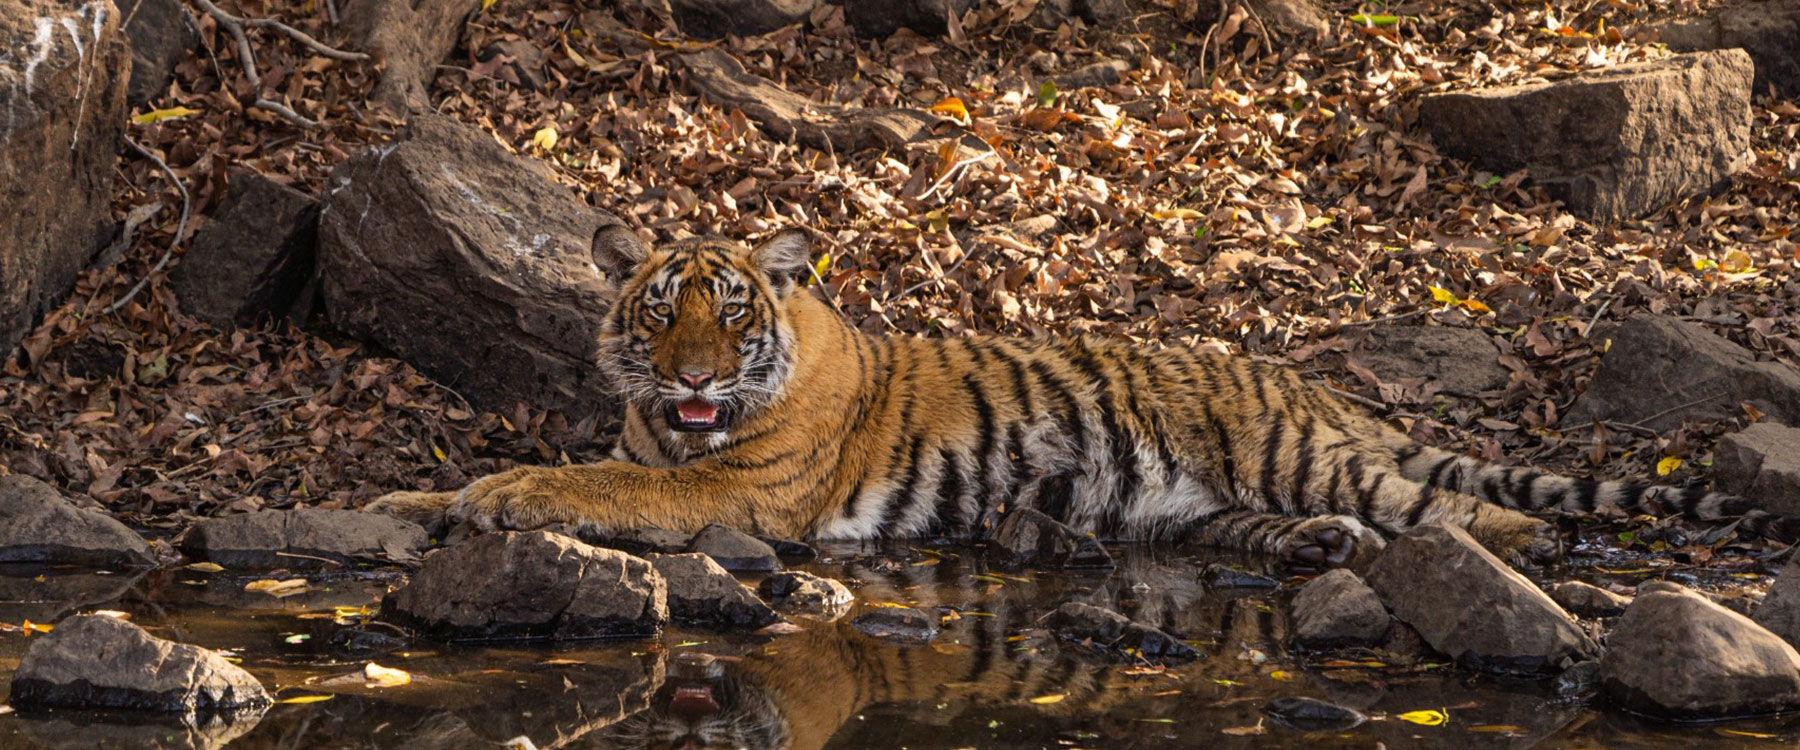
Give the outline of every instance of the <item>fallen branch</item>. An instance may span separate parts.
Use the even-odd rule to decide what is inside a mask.
[[[262,80],[257,69],[254,55],[244,30],[248,27],[274,29],[283,33],[319,55],[343,61],[361,61],[370,59],[369,54],[336,49],[293,27],[276,20],[264,18],[245,19],[228,13],[209,0],[192,0],[193,3],[215,19],[234,39],[239,52],[239,60],[257,98],[249,106],[273,113],[304,129],[310,130],[319,127],[317,122],[300,114],[287,106],[262,96]]]
[[[104,310],[102,314],[113,314],[131,302],[148,284],[151,278],[166,268],[185,236],[190,214],[191,203],[189,193],[174,170],[162,159],[130,138],[124,137],[125,143],[144,157],[152,161],[164,172],[179,191],[182,201],[181,211],[175,235],[162,255],[150,270],[122,297]]]

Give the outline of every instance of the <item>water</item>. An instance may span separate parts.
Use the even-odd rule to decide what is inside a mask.
[[[802,620],[803,633],[770,638],[673,629],[658,640],[600,644],[454,647],[407,642],[357,614],[404,580],[395,571],[359,571],[310,578],[308,590],[281,598],[242,589],[264,573],[167,570],[124,576],[15,566],[0,570],[0,622],[51,621],[70,610],[116,609],[161,636],[230,651],[279,699],[330,696],[322,701],[279,704],[258,715],[185,723],[138,714],[71,712],[0,715],[0,748],[479,748],[525,737],[535,748],[729,748],[850,749],[1275,747],[1632,748],[1659,747],[1756,747],[1800,741],[1800,719],[1767,719],[1695,726],[1665,724],[1556,699],[1549,682],[1477,676],[1440,665],[1440,659],[1383,653],[1342,654],[1337,660],[1288,654],[1283,613],[1296,581],[1275,590],[1208,590],[1199,580],[1204,565],[1221,562],[1284,579],[1279,569],[1260,558],[1212,550],[1112,547],[1121,567],[1108,573],[989,570],[975,550],[897,544],[824,546],[820,559],[797,567],[854,584],[857,606],[838,622]],[[1037,628],[1038,617],[1070,599],[1109,606],[1188,637],[1207,658],[1167,669],[1136,664],[1055,640]],[[945,617],[943,633],[930,645],[906,646],[871,641],[846,625],[855,615],[886,603],[910,605]],[[1356,708],[1374,720],[1343,732],[1306,732],[1279,725],[1262,713],[1268,699],[1304,695]],[[412,685],[370,688],[359,674],[369,661],[414,674]],[[0,632],[0,676],[10,675],[28,644],[28,635]],[[1441,712],[1444,722],[1420,724],[1400,718],[1421,711]]]

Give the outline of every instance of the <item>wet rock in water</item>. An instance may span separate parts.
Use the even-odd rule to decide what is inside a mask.
[[[947,30],[947,14],[954,13],[959,17],[975,4],[975,0],[887,0],[883,2],[870,2],[859,0],[848,0],[843,3],[845,20],[859,36],[884,38],[904,27],[927,36],[942,34]]]
[[[936,618],[911,608],[897,607],[881,607],[854,618],[851,622],[852,627],[869,636],[880,639],[923,642],[934,639],[939,634],[939,626]]]
[[[1629,318],[1610,335],[1611,342],[1587,388],[1561,421],[1562,425],[1585,425],[1597,420],[1636,424],[1659,432],[1677,428],[1685,422],[1709,422],[1741,417],[1740,403],[1745,403],[1786,424],[1800,424],[1800,368],[1784,362],[1759,362],[1752,352],[1718,335],[1702,325],[1665,315],[1639,314]]]
[[[396,114],[429,108],[428,86],[436,76],[436,69],[457,45],[465,19],[482,8],[482,0],[347,0],[341,11],[350,35],[349,49],[367,53],[382,61],[381,76],[370,97],[385,104]]]
[[[1597,655],[1600,647],[1543,591],[1478,544],[1462,529],[1435,523],[1419,527],[1390,542],[1368,572],[1367,581],[1396,617],[1415,628],[1431,647],[1469,667],[1489,671],[1516,673],[1554,673]]]
[[[1366,722],[1368,717],[1357,710],[1309,697],[1277,697],[1265,705],[1264,712],[1279,724],[1290,728],[1308,732],[1331,732],[1348,730]]]
[[[70,613],[115,603],[150,572],[148,568],[122,574],[80,569],[59,569],[45,570],[39,565],[0,565],[0,622],[19,623],[28,620],[41,623],[53,623]]]
[[[20,716],[17,725],[19,734],[26,738],[26,748],[49,750],[221,750],[256,728],[264,714],[263,709],[247,709],[221,713],[197,714],[146,714],[142,712],[98,711],[63,712],[40,714],[33,712]]]
[[[1715,450],[1715,479],[1719,489],[1758,501],[1763,508],[1779,515],[1800,518],[1800,429],[1764,420],[1721,439]]]
[[[125,99],[130,50],[119,28],[121,17],[109,3],[65,0],[0,0],[0,151],[0,203],[6,212],[0,227],[0,352],[9,352],[73,287],[76,276],[113,233],[112,213],[114,174],[127,114]]]
[[[1043,625],[1065,640],[1090,643],[1096,647],[1120,653],[1130,650],[1149,658],[1190,659],[1200,656],[1193,648],[1168,633],[1147,624],[1134,621],[1115,611],[1078,602],[1067,602],[1044,618]]]
[[[106,513],[76,507],[49,485],[25,475],[0,476],[0,562],[28,562],[100,566],[150,566],[154,561],[143,538]]]
[[[1471,396],[1504,388],[1508,382],[1510,371],[1499,362],[1501,352],[1489,334],[1479,329],[1445,326],[1401,326],[1374,326],[1368,331],[1365,346],[1347,355],[1349,361],[1368,370],[1384,382],[1429,376],[1441,392],[1463,396]]]
[[[804,23],[819,3],[819,0],[671,0],[670,5],[673,19],[683,34],[696,38],[711,39],[727,35],[750,36],[764,34],[786,26]]]
[[[810,561],[818,558],[818,550],[811,545],[797,540],[788,540],[762,536],[757,536],[756,538],[771,547],[779,558],[785,560]]]
[[[290,510],[271,510],[207,519],[190,528],[179,543],[185,554],[229,567],[284,567],[303,568],[340,563],[372,562],[414,563],[430,541],[424,528],[391,516],[346,510],[330,510],[300,507]]]
[[[1201,580],[1209,589],[1273,589],[1279,587],[1280,582],[1271,577],[1219,563],[1211,563],[1206,565],[1201,574]]]
[[[836,580],[799,571],[785,571],[769,576],[759,583],[757,592],[783,609],[801,611],[832,619],[841,616],[855,599],[846,585]]]
[[[1554,584],[1548,589],[1548,593],[1554,602],[1570,612],[1585,617],[1612,617],[1623,613],[1632,599],[1581,581],[1567,581]]]
[[[617,551],[596,548],[564,535],[535,531],[485,534],[431,554],[407,585],[383,598],[382,618],[432,637],[451,640],[628,638],[655,636],[669,619],[666,586],[649,562]]]
[[[1016,508],[1005,515],[988,539],[987,556],[1001,565],[1016,566],[1077,568],[1112,568],[1113,559],[1093,536],[1079,533],[1048,515],[1032,508]]]
[[[685,551],[692,539],[692,535],[655,527],[645,527],[615,534],[605,539],[594,542],[595,546],[605,547],[640,556],[651,553],[662,554],[679,554]]]
[[[1763,714],[1800,707],[1800,656],[1790,644],[1743,616],[1726,609],[1691,590],[1672,586],[1641,590],[1608,637],[1609,648],[1599,663],[1604,691],[1616,705],[1635,712],[1671,719],[1706,719]]]
[[[543,161],[511,154],[487,133],[440,115],[417,115],[394,141],[360,152],[337,166],[327,180],[321,216],[318,265],[323,301],[333,323],[350,335],[380,345],[440,382],[449,382],[477,404],[506,411],[518,402],[562,412],[573,425],[610,407],[613,391],[592,365],[597,349],[594,334],[608,305],[590,250],[595,230],[620,221],[586,204],[575,192],[559,184]]]
[[[1600,661],[1585,661],[1575,665],[1564,671],[1553,681],[1553,687],[1558,698],[1565,700],[1586,700],[1597,695],[1600,685]]]
[[[1293,600],[1290,612],[1291,629],[1295,644],[1304,649],[1323,650],[1355,646],[1375,646],[1386,640],[1391,624],[1390,616],[1376,592],[1348,569],[1335,569],[1305,584]]]
[[[706,554],[727,571],[765,572],[782,570],[783,565],[771,546],[753,537],[721,524],[710,524],[695,535],[684,551]]]
[[[1763,600],[1753,611],[1753,621],[1782,638],[1790,644],[1800,648],[1800,556],[1795,556],[1780,572]]]
[[[1741,49],[1689,54],[1587,71],[1563,80],[1429,95],[1420,102],[1419,119],[1441,151],[1499,173],[1529,169],[1532,180],[1575,212],[1591,219],[1636,217],[1679,199],[1710,191],[1746,162],[1750,141],[1750,88],[1754,65]]]
[[[219,327],[248,326],[287,315],[292,311],[303,317],[309,304],[304,297],[314,289],[311,284],[316,253],[319,206],[317,199],[256,173],[240,172],[233,175],[225,199],[196,234],[169,278],[186,313]]]
[[[1791,99],[1800,98],[1800,42],[1800,0],[1761,0],[1713,7],[1704,17],[1679,19],[1661,27],[1661,40],[1674,50],[1689,51],[1740,48],[1749,54],[1755,65],[1754,91],[1758,96],[1771,87],[1781,96]]]
[[[120,17],[124,19],[124,32],[130,43],[132,64],[126,99],[127,108],[136,108],[163,97],[173,76],[174,69],[199,42],[198,30],[180,0],[120,0],[116,4]]]
[[[780,620],[780,616],[728,572],[706,555],[694,553],[673,555],[650,554],[647,558],[665,582],[670,616],[675,621],[708,627],[755,629]]]
[[[12,679],[11,704],[23,708],[114,708],[177,712],[219,712],[268,706],[270,698],[255,678],[217,654],[200,647],[157,638],[125,620],[103,615],[79,615],[60,621],[50,633],[34,638]]]

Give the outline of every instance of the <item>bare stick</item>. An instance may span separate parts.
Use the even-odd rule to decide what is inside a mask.
[[[113,314],[132,301],[148,284],[151,278],[164,269],[171,260],[175,250],[184,239],[189,218],[190,208],[190,199],[188,191],[172,168],[162,159],[127,136],[124,142],[144,157],[151,160],[163,171],[178,190],[182,200],[182,207],[177,229],[174,237],[159,259],[145,276],[141,279],[122,297],[104,310],[102,314]]]
[[[347,61],[358,61],[370,59],[366,53],[344,51],[325,45],[309,35],[284,23],[271,19],[243,19],[226,12],[209,0],[191,0],[231,34],[238,49],[240,62],[257,97],[249,106],[276,114],[303,129],[311,130],[319,127],[317,122],[302,115],[285,105],[262,96],[262,81],[256,67],[255,58],[244,30],[245,26],[260,28],[272,28],[282,32],[318,54],[329,58]]]
[[[193,0],[197,5],[221,22],[244,27],[273,28],[285,34],[323,56],[346,61],[360,61],[369,59],[369,55],[365,53],[340,50],[324,44],[308,34],[277,20],[265,18],[239,18],[221,9],[209,0]]]

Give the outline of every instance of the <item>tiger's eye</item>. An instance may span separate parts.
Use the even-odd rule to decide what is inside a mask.
[[[662,319],[666,320],[671,318],[673,314],[673,309],[671,305],[666,303],[658,303],[652,306],[651,310],[654,315]]]
[[[742,303],[734,302],[728,302],[722,308],[722,314],[727,318],[734,318],[740,316],[745,312],[746,308]]]

